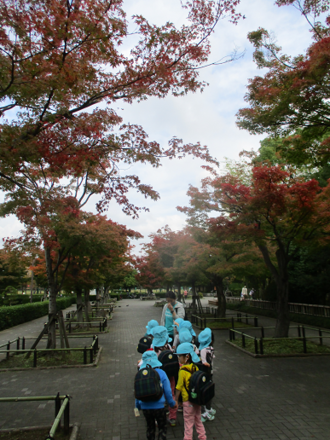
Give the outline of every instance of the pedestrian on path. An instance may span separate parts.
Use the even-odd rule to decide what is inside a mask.
[[[152,368],[156,369],[161,381],[163,389],[163,393],[160,399],[156,401],[143,402],[143,401],[136,399],[135,402],[135,408],[142,409],[147,425],[146,435],[148,440],[155,440],[156,430],[156,421],[158,426],[158,440],[166,440],[167,429],[166,412],[164,405],[166,400],[171,408],[176,408],[177,404],[172,397],[172,394],[169,380],[165,372],[159,368],[163,365],[162,364],[154,351],[146,351],[142,356],[142,363],[139,370],[146,368],[149,364]]]
[[[207,372],[212,380],[213,376],[213,368],[214,350],[213,346],[214,340],[214,336],[212,330],[207,327],[199,334],[198,339],[200,344],[199,347],[199,352],[201,361],[206,368],[207,366]],[[206,403],[208,404],[202,406],[202,417],[201,415],[202,422],[210,421],[214,420],[214,417],[216,413],[216,410],[212,408],[212,400]]]
[[[178,381],[176,387],[176,402],[178,403],[179,396],[182,395],[183,405],[184,429],[184,440],[193,440],[193,428],[195,425],[199,440],[206,440],[206,434],[204,426],[201,419],[201,406],[189,401],[189,394],[188,392],[190,379],[193,371],[197,371],[198,369],[194,364],[200,361],[193,348],[193,345],[189,343],[184,343],[179,345],[177,351],[179,362],[182,366],[179,371]]]
[[[185,311],[182,303],[177,301],[175,293],[173,291],[169,291],[166,295],[167,304],[164,304],[160,325],[165,326],[170,336],[173,338],[174,334],[174,321],[178,318],[184,319],[185,315]]]

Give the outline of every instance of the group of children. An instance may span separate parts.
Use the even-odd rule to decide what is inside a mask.
[[[154,369],[158,372],[163,392],[160,398],[150,401],[135,400],[135,408],[142,410],[147,423],[147,440],[155,440],[156,423],[158,427],[158,439],[166,440],[167,422],[171,426],[176,426],[177,412],[183,412],[184,426],[184,440],[193,440],[193,427],[195,426],[199,440],[206,440],[206,435],[203,423],[213,420],[216,412],[211,405],[211,400],[202,405],[194,402],[199,400],[192,398],[191,385],[193,374],[200,369],[205,373],[201,380],[212,381],[214,352],[213,345],[214,340],[213,332],[207,327],[197,336],[189,321],[178,318],[174,323],[175,329],[173,339],[169,336],[166,327],[158,325],[156,320],[149,321],[146,327],[146,333],[144,341],[146,341],[146,350],[138,364],[138,368],[144,374],[148,374],[146,368]],[[164,367],[161,361],[166,353],[167,357],[174,358],[178,366],[177,374],[170,372],[168,376],[162,369]],[[165,399],[168,405],[168,419],[166,414]],[[147,349],[149,342],[151,346]]]

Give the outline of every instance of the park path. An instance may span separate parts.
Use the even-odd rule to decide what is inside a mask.
[[[227,331],[217,331],[215,335],[215,372],[216,396],[213,403],[217,411],[215,421],[205,423],[208,439],[249,440],[279,440],[292,439],[303,440],[312,439],[325,440],[330,438],[330,357],[253,359],[225,343],[228,336]],[[151,319],[160,319],[161,309],[153,307],[153,301],[123,300],[118,303],[109,326],[110,332],[99,337],[103,350],[98,368],[38,370],[0,373],[0,396],[54,395],[58,392],[71,395],[71,422],[81,422],[80,436],[81,440],[107,440],[146,439],[144,417],[134,418],[133,381],[139,356],[136,349],[138,339],[144,334],[146,322]],[[0,428],[50,424],[54,414],[53,402],[41,403],[0,403]],[[168,439],[183,438],[183,416],[179,413],[177,427],[168,429]],[[19,325],[21,333],[26,327],[32,335],[34,329],[37,335],[40,328],[36,322]],[[0,333],[0,341],[7,338],[7,330]],[[15,337],[23,334],[15,334],[16,328],[10,330]],[[273,322],[268,317],[265,323]]]

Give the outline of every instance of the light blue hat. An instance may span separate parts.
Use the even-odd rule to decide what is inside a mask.
[[[162,364],[158,359],[157,355],[154,351],[150,350],[148,350],[144,352],[142,356],[142,365],[141,363],[140,369],[142,369],[149,365],[153,368],[160,367],[162,366]]]
[[[192,359],[193,364],[194,363],[196,363],[200,362],[200,360],[196,353],[195,353],[193,345],[191,343],[185,342],[186,343],[182,343],[178,346],[176,351],[177,355],[184,354],[190,354]]]
[[[153,341],[153,347],[162,347],[166,345],[166,343],[172,341],[172,339],[168,334],[166,327],[162,326],[157,326],[152,329]]]
[[[184,328],[179,332],[179,338],[180,344],[183,343],[187,343],[185,342],[191,343],[192,341],[192,335],[188,329]]]
[[[190,321],[184,320],[184,321],[180,323],[179,328],[179,332],[184,328],[188,329],[193,336],[196,336],[196,334],[192,327],[192,325]]]
[[[147,325],[146,328],[147,330],[146,331],[147,335],[151,335],[152,334],[152,330],[154,327],[159,325],[157,321],[155,320],[150,320]]]
[[[210,328],[207,327],[199,334],[198,339],[199,343],[200,343],[199,347],[198,347],[200,351],[204,348],[209,347],[211,343],[212,339],[212,332]]]
[[[177,318],[173,324],[176,328],[179,332],[179,327],[180,323],[184,321],[182,318]]]

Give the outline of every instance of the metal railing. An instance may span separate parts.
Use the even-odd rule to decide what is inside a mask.
[[[46,440],[53,440],[56,432],[57,428],[61,426],[61,419],[63,415],[63,428],[65,433],[68,433],[70,428],[70,395],[60,396],[59,393],[55,396],[46,396],[24,397],[14,397],[0,398],[0,402],[11,402],[15,403],[20,402],[47,401],[54,400],[55,404],[55,419],[50,429]]]
[[[307,355],[307,341],[309,340],[318,339],[319,345],[323,345],[325,339],[330,339],[330,331],[318,328],[303,326],[298,325],[297,327],[290,327],[290,329],[297,329],[297,337],[276,338],[276,342],[281,340],[285,341],[292,340],[301,340],[303,348],[303,353]],[[265,338],[265,329],[273,329],[276,327],[259,327],[260,331],[260,337],[253,336],[233,328],[229,330],[229,341],[235,341],[237,336],[241,338],[241,343],[243,348],[246,348],[246,340],[249,339],[253,341],[254,345],[254,354],[259,355],[264,355],[264,346],[265,342],[270,341],[274,341],[273,337]],[[317,333],[316,335],[306,336],[306,330],[314,331]]]
[[[38,358],[38,353],[42,353],[42,354],[54,352],[64,352],[79,351],[83,352],[83,364],[86,365],[89,357],[89,363],[92,364],[99,348],[98,337],[97,335],[93,335],[93,339],[92,343],[90,347],[68,348],[46,349],[48,348],[36,349],[26,349],[25,346],[21,348],[17,344],[15,349],[10,349],[10,342],[9,340],[7,344],[3,344],[0,348],[7,345],[7,350],[0,350],[0,354],[5,354],[7,359],[9,359],[10,355],[14,355],[26,353],[30,353],[33,354],[33,360],[32,362],[33,368],[37,368]],[[21,338],[17,338],[17,339],[11,342],[15,342]]]
[[[289,312],[292,313],[309,315],[313,316],[330,317],[330,306],[322,305],[318,305],[299,303],[288,303],[289,307]],[[276,310],[276,302],[260,300],[246,299],[241,302],[251,307],[259,308],[265,310]],[[226,300],[229,303],[236,303],[242,300],[238,297],[227,297]]]
[[[236,317],[234,316],[229,316],[221,318],[216,317],[215,314],[211,317],[207,317],[194,314],[191,315],[190,318],[192,324],[199,328],[206,328],[210,322],[227,322],[231,323],[232,328],[235,328],[235,321],[240,323],[244,322],[248,325],[251,325],[258,328],[258,316],[248,316],[246,313],[244,317],[241,313],[237,313]]]

